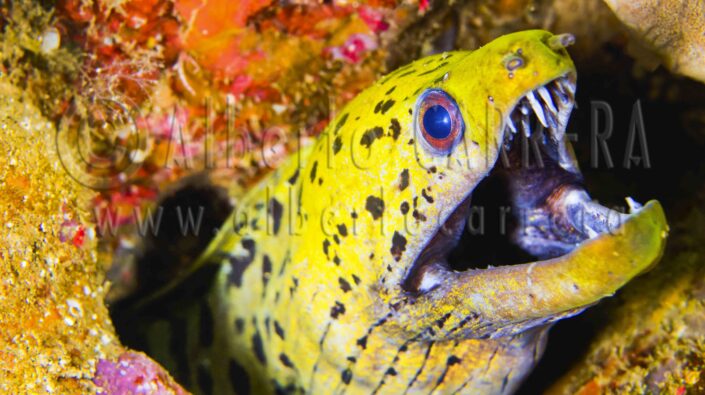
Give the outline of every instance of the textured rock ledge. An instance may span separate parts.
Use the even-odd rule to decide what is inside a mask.
[[[161,393],[182,393],[180,389],[158,365],[142,354],[126,353],[117,339],[104,304],[106,286],[95,256],[95,236],[88,212],[92,191],[77,184],[63,168],[56,152],[57,135],[53,123],[46,120],[22,92],[0,78],[0,236],[3,241],[0,245],[0,392],[9,393],[139,393],[142,388],[156,389]]]

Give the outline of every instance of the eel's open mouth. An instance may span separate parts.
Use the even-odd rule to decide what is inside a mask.
[[[519,100],[504,121],[504,139],[499,159],[489,174],[455,210],[421,252],[412,266],[403,284],[404,290],[414,293],[423,293],[434,289],[451,272],[473,269],[482,269],[550,259],[568,254],[585,241],[607,233],[617,232],[629,215],[610,209],[592,201],[582,184],[582,177],[564,131],[574,105],[575,75],[571,73],[554,80],[529,92]],[[627,197],[630,214],[639,210],[642,206]]]

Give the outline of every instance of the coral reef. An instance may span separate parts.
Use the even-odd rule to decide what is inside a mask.
[[[8,83],[5,77],[0,82],[0,127],[2,131],[0,142],[0,198],[2,202],[2,237],[0,275],[3,279],[0,291],[0,341],[2,345],[0,377],[0,388],[4,393],[87,392],[94,388],[91,379],[96,366],[104,358],[110,358],[120,349],[103,301],[106,290],[102,273],[97,264],[95,250],[96,238],[88,210],[91,194],[77,184],[62,168],[55,149],[57,134],[52,123],[45,118],[24,93]]]
[[[118,393],[154,388],[177,393],[182,391],[161,368],[142,355],[126,352],[117,339],[103,301],[110,289],[117,297],[129,291],[134,276],[130,266],[136,233],[135,214],[149,207],[163,187],[204,166],[206,138],[214,134],[219,153],[227,144],[227,104],[238,113],[233,126],[254,145],[268,144],[223,166],[224,173],[247,184],[269,168],[269,162],[297,147],[297,138],[288,142],[272,141],[266,131],[278,126],[285,136],[318,134],[336,108],[377,77],[382,69],[379,35],[389,28],[386,16],[393,12],[393,4],[382,6],[282,6],[267,10],[256,4],[230,15],[227,2],[111,1],[86,2],[67,0],[52,6],[21,0],[0,9],[2,79],[1,144],[4,155],[0,159],[4,239],[0,269],[4,280],[0,300],[0,338],[3,344],[0,386],[3,392]],[[175,160],[168,163],[175,138],[183,145]],[[110,267],[115,286],[105,282],[104,270]],[[206,34],[198,24],[219,27]],[[209,110],[218,115],[208,119]]]
[[[141,218],[147,215],[160,191],[182,177],[205,169],[230,188],[246,187],[276,165],[279,159],[298,148],[302,141],[319,133],[338,108],[383,72],[384,51],[378,50],[396,15],[395,4],[361,5],[311,5],[285,4],[270,6],[268,1],[245,2],[241,8],[221,0],[176,2],[138,0],[122,2],[59,2],[54,15],[62,35],[78,46],[84,58],[74,82],[78,93],[70,99],[74,117],[62,116],[68,128],[79,129],[84,121],[93,126],[83,133],[101,136],[96,143],[100,158],[107,162],[109,174],[99,174],[101,191],[94,201],[99,225],[101,259],[114,283],[107,299],[116,300],[135,289],[133,258]],[[115,158],[113,142],[128,153],[128,158]],[[89,172],[97,167],[92,163],[83,168]],[[111,128],[100,128],[107,121]]]

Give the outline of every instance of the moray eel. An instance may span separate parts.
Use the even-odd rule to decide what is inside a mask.
[[[166,320],[171,338],[163,330],[153,332],[149,345],[167,356],[160,360],[196,393],[431,394],[511,394],[541,358],[550,324],[576,314],[607,296],[656,263],[664,247],[668,227],[660,204],[652,200],[643,206],[629,199],[630,211],[624,215],[593,202],[581,183],[581,174],[564,131],[574,104],[577,72],[565,48],[573,37],[535,30],[505,35],[476,50],[449,52],[420,59],[385,76],[346,105],[313,144],[302,149],[237,201],[235,210],[191,271],[182,275],[181,284],[204,269],[212,274],[201,301],[190,308],[184,304],[179,317]],[[489,262],[460,270],[466,253],[481,247],[464,237],[472,212],[473,193],[480,182],[497,178],[506,189],[507,240],[532,258],[523,262]],[[525,152],[541,155],[540,163],[522,163]]]

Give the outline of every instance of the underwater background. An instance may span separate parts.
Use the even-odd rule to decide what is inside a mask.
[[[342,106],[381,75],[422,56],[455,49],[474,49],[502,34],[532,28],[574,33],[577,42],[568,49],[578,68],[577,107],[567,130],[579,137],[573,144],[589,188],[601,201],[618,203],[622,196],[657,199],[664,205],[671,229],[666,252],[658,266],[594,308],[554,326],[542,361],[519,393],[530,394],[662,393],[683,395],[705,393],[705,57],[705,7],[701,1],[529,0],[316,2],[196,0],[65,0],[57,1],[2,1],[0,14],[0,233],[0,393],[186,393],[164,369],[143,354],[122,345],[106,307],[137,290],[135,257],[140,245],[139,224],[160,196],[191,176],[205,177],[231,191],[246,190],[300,146],[318,135]],[[612,109],[611,164],[603,156],[592,166],[591,135],[595,102],[607,102]],[[637,148],[639,160],[629,160],[629,136],[636,112],[642,114],[648,145]]]

